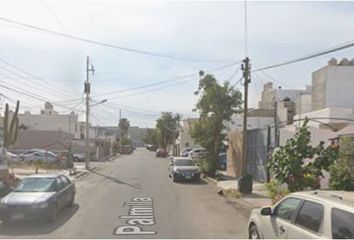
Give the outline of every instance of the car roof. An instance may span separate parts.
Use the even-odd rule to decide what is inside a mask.
[[[59,177],[64,175],[62,174],[32,174],[34,175],[30,175],[23,178],[23,179],[26,178],[54,178]]]
[[[173,157],[173,160],[192,160],[193,162],[193,159],[188,157]]]
[[[292,196],[296,197],[296,196],[305,198],[311,200],[309,199],[326,202],[335,205],[344,205],[349,207],[354,208],[354,192],[342,191],[334,191],[326,190],[328,191],[322,190],[324,191],[310,191],[293,193],[288,196]]]

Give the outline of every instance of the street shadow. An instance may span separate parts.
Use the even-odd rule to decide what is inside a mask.
[[[107,179],[108,179],[118,184],[123,184],[136,189],[140,190],[142,189],[140,185],[138,184],[132,185],[134,184],[130,184],[126,182],[122,181],[117,178],[112,177],[96,171],[94,170],[92,170],[91,173],[99,175],[106,178]]]
[[[20,236],[37,235],[49,234],[57,229],[67,222],[79,209],[79,204],[72,205],[74,206],[64,208],[59,212],[57,218],[55,222],[50,222],[43,220],[31,220],[17,221],[13,221],[4,226],[2,224],[0,227],[0,238],[3,238],[2,235]]]
[[[174,182],[174,183],[178,184],[189,185],[205,185],[208,183],[206,182],[202,179],[199,180],[201,181],[192,181],[182,180]]]

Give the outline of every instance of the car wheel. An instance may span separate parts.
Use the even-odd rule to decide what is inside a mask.
[[[48,215],[48,219],[50,222],[54,222],[57,218],[58,208],[57,210],[57,206],[58,205],[54,204],[53,205],[50,209]]]
[[[257,228],[256,225],[252,224],[250,228],[249,229],[249,239],[260,239],[260,236]]]

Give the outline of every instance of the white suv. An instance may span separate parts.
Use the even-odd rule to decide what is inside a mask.
[[[272,207],[267,207],[260,209],[254,209],[251,213],[248,226],[249,234],[249,239],[256,239],[263,238],[272,239],[277,238],[304,239],[315,238],[354,239],[354,192],[334,191],[310,191],[308,192],[301,192],[289,194]]]

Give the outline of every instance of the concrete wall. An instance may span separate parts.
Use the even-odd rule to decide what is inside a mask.
[[[344,120],[328,119],[329,118],[339,118],[350,119],[354,119],[354,109],[350,108],[336,107],[330,107],[319,110],[302,114],[301,118],[309,117],[307,118],[324,118],[319,120],[323,123],[333,125],[333,127],[335,127],[340,124],[343,127],[347,125],[353,125],[354,123],[353,121]],[[308,125],[311,126],[319,128],[326,128],[326,126],[318,122],[310,121]],[[296,115],[293,119],[299,119],[300,115]],[[296,125],[300,125],[299,121]]]
[[[312,110],[318,110],[327,107],[341,107],[354,108],[354,96],[353,92],[354,86],[354,66],[350,65],[346,66],[339,65],[333,66],[326,66],[316,71],[312,75]]]
[[[249,130],[257,128],[264,128],[269,125],[274,124],[274,118],[272,117],[248,117],[247,120],[247,129]],[[243,117],[239,116],[235,116],[232,118],[232,122],[227,123],[227,128],[230,130],[237,130],[242,131],[243,129]]]

